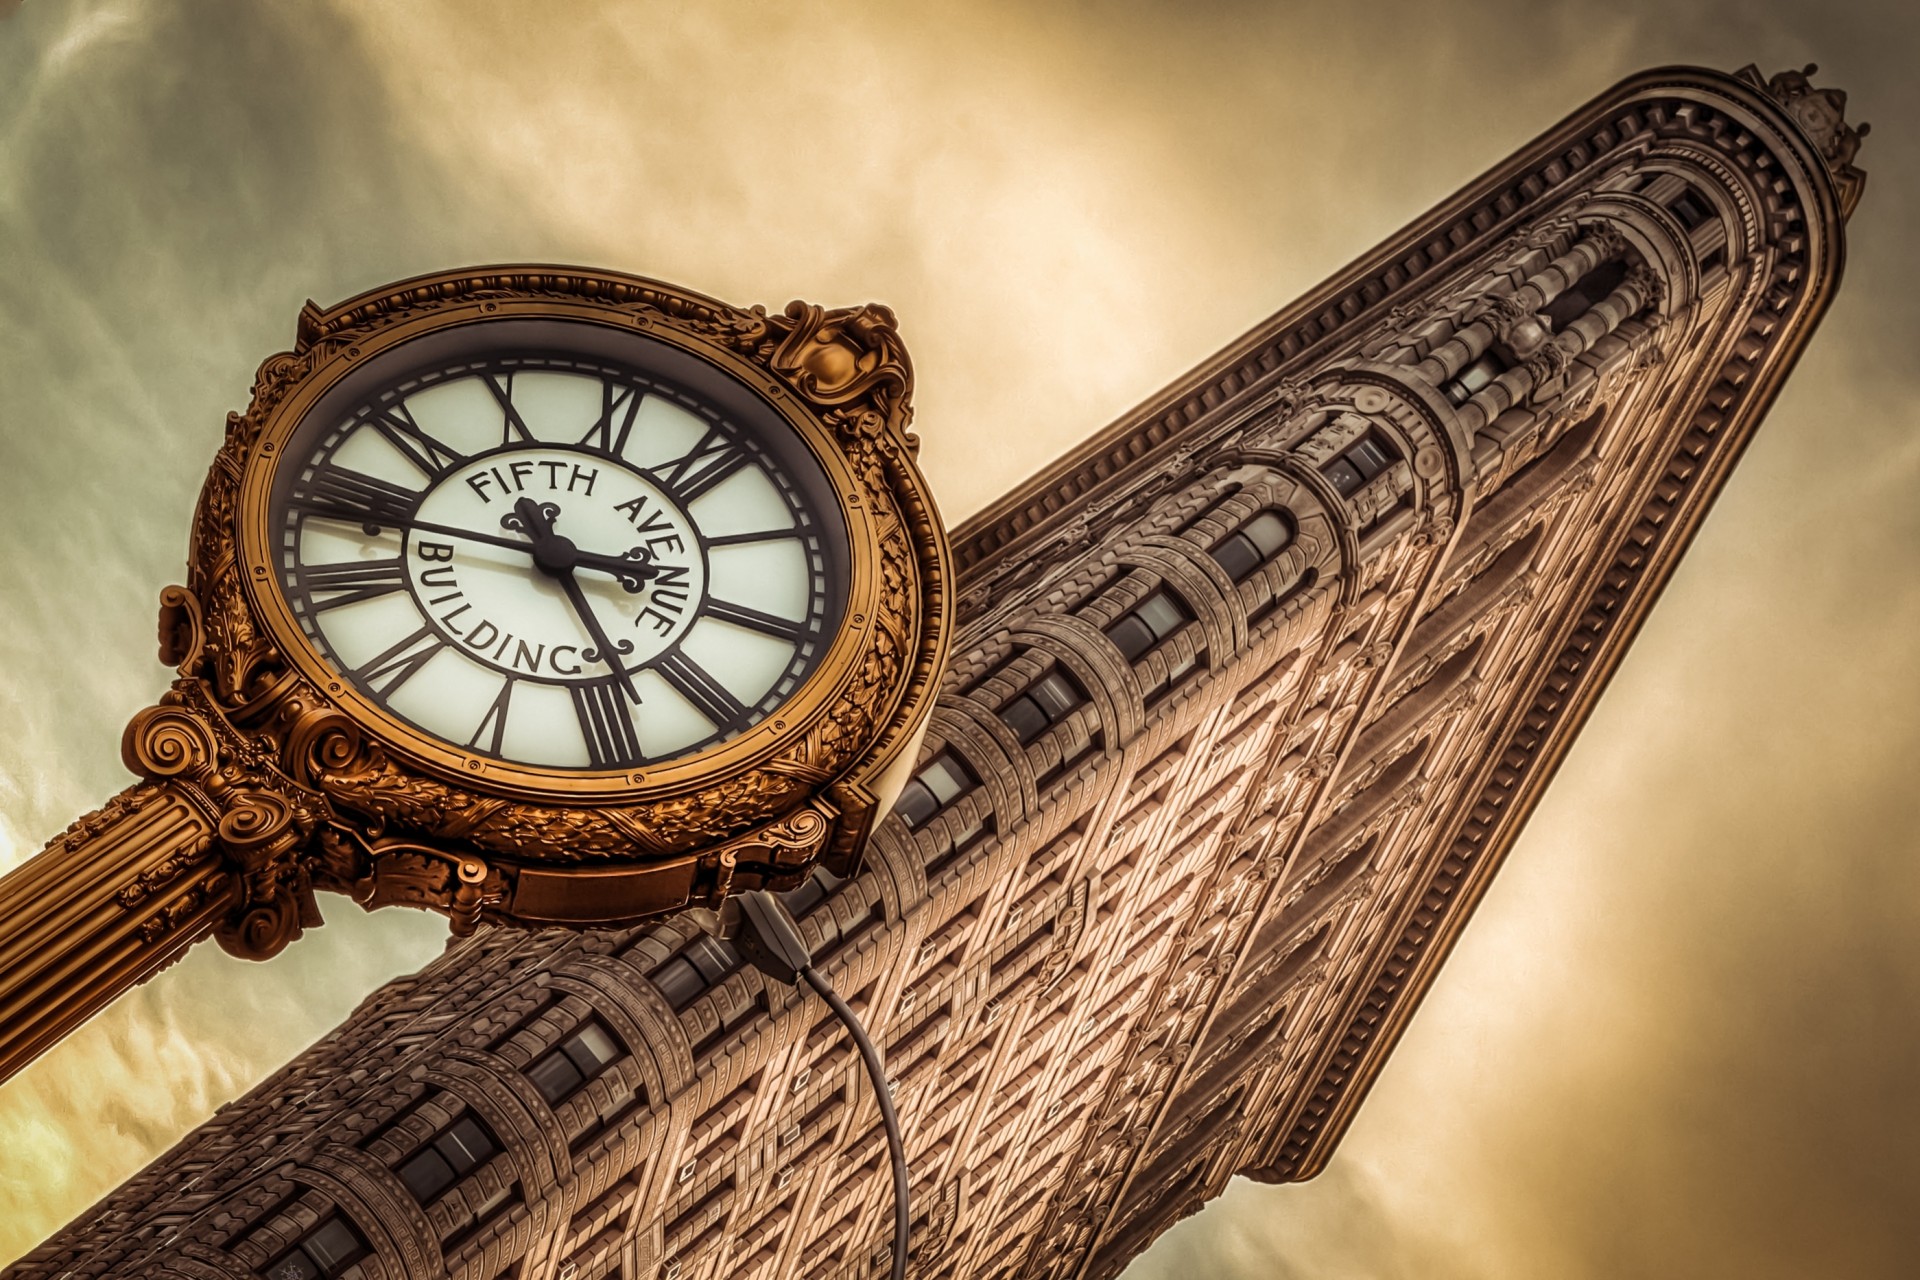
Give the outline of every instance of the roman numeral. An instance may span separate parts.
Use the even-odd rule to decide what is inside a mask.
[[[512,374],[508,374],[504,382],[492,375],[484,375],[483,380],[503,409],[502,446],[513,443],[516,437],[524,443],[534,443],[534,437],[512,402],[511,395]]]
[[[749,461],[747,454],[731,439],[715,428],[710,429],[687,454],[658,470],[658,478],[682,505],[692,502],[732,475]]]
[[[422,627],[354,670],[353,675],[357,683],[372,690],[383,701],[415,674],[446,646],[446,642],[427,626]]]
[[[467,745],[495,756],[501,755],[510,698],[516,682],[509,677],[503,684],[500,692],[488,709]]]
[[[406,523],[421,496],[420,492],[345,467],[327,466],[293,493],[293,503],[308,515],[360,524],[370,532],[377,532],[380,527],[396,527]]]
[[[592,766],[596,768],[622,767],[640,762],[642,757],[637,731],[632,718],[631,705],[613,680],[572,685],[570,691]]]
[[[353,561],[325,565],[303,566],[299,572],[301,580],[309,596],[329,595],[327,599],[313,601],[315,610],[327,610],[371,599],[402,589],[405,585],[404,569],[400,557],[383,560]]]
[[[612,382],[603,380],[602,410],[599,418],[579,443],[617,457],[624,453],[642,398],[641,392],[632,387],[617,387]]]
[[[747,708],[701,666],[679,650],[674,650],[654,663],[652,668],[718,728],[727,729],[739,723],[747,714]]]
[[[805,624],[775,616],[755,609],[710,597],[703,610],[706,616],[753,630],[792,643],[797,643],[805,632]]]
[[[465,455],[451,448],[420,427],[403,404],[379,411],[370,421],[376,431],[430,479],[436,479],[465,460]]]

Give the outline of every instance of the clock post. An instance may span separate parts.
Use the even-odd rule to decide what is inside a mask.
[[[139,780],[0,881],[0,1080],[209,934],[232,955],[265,960],[321,921],[318,892],[442,912],[458,935],[485,925],[586,927],[632,923],[757,887],[790,887],[820,864],[845,874],[912,762],[947,646],[951,586],[946,537],[915,459],[909,360],[886,307],[739,309],[654,280],[576,268],[517,266],[442,272],[301,313],[296,346],[261,365],[247,412],[231,415],[195,514],[187,584],[162,593],[160,655],[179,675],[166,695],[127,726],[122,757]]]

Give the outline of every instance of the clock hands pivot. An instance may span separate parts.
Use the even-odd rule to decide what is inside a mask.
[[[573,573],[579,552],[572,540],[555,532],[554,523],[561,513],[557,504],[536,502],[529,498],[521,498],[515,505],[514,513],[502,518],[503,527],[526,534],[531,540],[535,568],[558,583],[598,649],[581,654],[589,661],[601,661],[606,664],[629,699],[636,705],[642,701],[618,655],[633,652],[633,642],[626,640],[611,642]]]

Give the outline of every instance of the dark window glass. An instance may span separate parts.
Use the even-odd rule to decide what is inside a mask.
[[[563,1053],[551,1052],[530,1065],[527,1074],[544,1098],[551,1104],[556,1104],[573,1093],[585,1080],[578,1069]]]
[[[1593,305],[1611,294],[1626,277],[1625,263],[1617,260],[1601,264],[1556,296],[1543,312],[1553,332],[1559,333],[1591,309]]]
[[[434,1141],[434,1146],[448,1162],[456,1175],[463,1176],[497,1152],[498,1148],[490,1133],[472,1115],[464,1115]]]
[[[963,763],[950,752],[942,752],[917,772],[904,787],[894,810],[910,829],[918,827],[951,801],[976,785],[976,781]]]
[[[399,1177],[418,1203],[424,1206],[435,1199],[458,1179],[455,1171],[438,1151],[429,1146],[408,1159],[398,1170]]]
[[[596,1022],[589,1022],[561,1044],[561,1048],[585,1077],[592,1078],[620,1056],[620,1051],[610,1033]]]
[[[1232,580],[1238,582],[1248,576],[1262,561],[1257,547],[1243,534],[1236,532],[1211,549],[1210,553]]]
[[[1191,614],[1167,588],[1158,588],[1107,629],[1106,634],[1131,663],[1192,618]]]
[[[1143,621],[1131,614],[1123,616],[1105,632],[1130,663],[1152,647],[1155,639],[1151,630]]]
[[[909,829],[917,828],[936,812],[939,806],[930,789],[915,777],[905,785],[894,807],[894,812],[898,814]]]
[[[740,955],[730,942],[702,934],[694,939],[684,950],[651,974],[651,979],[674,1008],[681,1008],[702,992],[719,982],[739,967]],[[574,1059],[588,1077],[596,1072],[587,1068],[589,1064],[576,1052]],[[604,1030],[596,1030],[596,1035],[606,1037],[609,1044],[615,1044]],[[616,1043],[613,1053],[617,1057],[619,1052]]]
[[[359,1271],[355,1264],[371,1252],[364,1240],[344,1218],[336,1214],[322,1221],[287,1253],[267,1268],[265,1274],[272,1280],[339,1280]]]
[[[597,1021],[590,1020],[530,1066],[526,1073],[549,1104],[558,1105],[623,1055],[624,1050],[610,1032]],[[656,983],[674,964],[670,963],[654,976]],[[676,960],[688,960],[691,949]]]
[[[651,979],[672,1008],[679,1009],[692,1001],[708,985],[688,959],[675,957],[653,973]]]
[[[1461,405],[1487,386],[1497,377],[1512,367],[1512,363],[1496,350],[1489,349],[1452,379],[1443,385],[1442,390],[1452,404]],[[1351,489],[1344,489],[1342,493],[1350,493]],[[1331,478],[1332,472],[1329,467],[1328,473]]]
[[[1687,187],[1667,207],[1688,231],[1695,230],[1715,215],[1710,202],[1695,189]]]
[[[844,879],[821,867],[816,869],[804,882],[781,895],[783,904],[796,919],[804,917],[820,904],[832,892],[845,883]]]
[[[1046,728],[1049,722],[1044,711],[1032,698],[1023,695],[1003,708],[1000,715],[1023,744],[1029,742]]]
[[[1389,467],[1398,455],[1378,437],[1369,435],[1351,445],[1340,455],[1321,469],[1341,496],[1348,495]],[[1462,378],[1480,368],[1482,362],[1497,358],[1488,353],[1462,373]],[[1463,402],[1466,397],[1462,396],[1456,403]],[[1484,381],[1491,381],[1491,374]]]
[[[1291,520],[1275,510],[1263,510],[1213,548],[1209,552],[1235,582],[1241,581],[1291,543],[1295,534]]]
[[[1023,744],[1030,742],[1052,724],[1058,721],[1084,700],[1083,692],[1062,672],[1055,670],[1044,675],[999,713]]]

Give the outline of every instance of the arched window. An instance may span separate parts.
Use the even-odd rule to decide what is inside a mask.
[[[1270,508],[1259,512],[1214,546],[1209,553],[1235,583],[1240,582],[1291,544],[1296,532],[1291,516],[1282,510]]]

